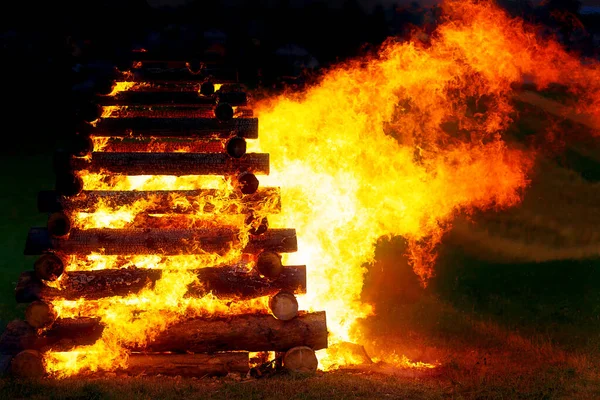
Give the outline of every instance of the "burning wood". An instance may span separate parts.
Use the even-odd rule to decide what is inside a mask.
[[[317,312],[311,313],[303,312],[290,321],[281,321],[268,314],[248,314],[194,318],[173,324],[166,330],[159,333],[151,342],[142,345],[130,344],[126,346],[131,350],[137,352],[212,353],[219,351],[286,351],[296,346],[307,346],[315,350],[327,347],[327,329],[325,312]],[[105,327],[98,319],[88,318],[58,318],[51,327],[39,334],[28,324],[10,327],[10,342],[5,338],[1,344],[5,352],[14,354],[26,349],[45,351],[67,351],[78,346],[93,344],[100,338]]]
[[[239,242],[238,231],[232,228],[210,229],[72,229],[67,238],[52,238],[46,228],[31,228],[27,239],[25,255],[39,255],[47,251],[60,251],[67,254],[81,254],[102,253],[107,255],[150,254],[174,255],[181,254],[202,254],[208,252],[222,252],[226,251]],[[258,253],[265,250],[284,253],[297,251],[296,229],[270,229],[266,233],[257,236],[251,235],[243,251],[249,253]]]
[[[116,209],[139,202],[150,204],[145,208],[145,212],[158,214],[175,213],[192,213],[245,214],[252,210],[260,212],[276,213],[280,211],[281,203],[279,188],[271,188],[267,187],[259,189],[255,194],[244,195],[240,193],[227,193],[214,189],[208,189],[172,191],[82,191],[79,195],[72,197],[66,197],[55,191],[42,191],[38,193],[37,205],[40,212],[74,211],[85,212],[93,212],[99,208]]]
[[[157,375],[191,377],[224,376],[230,373],[246,374],[249,369],[249,358],[247,352],[230,352],[228,353],[202,354],[142,354],[136,353],[129,356],[126,368],[117,368],[117,372],[129,375]],[[42,354],[35,350],[25,350],[15,356],[12,361],[10,370],[13,376],[20,378],[40,378],[46,374],[44,362]]]
[[[225,152],[225,141],[220,139],[203,139],[179,137],[139,138],[119,137],[121,138],[93,138],[93,144],[90,153],[93,151],[103,152],[178,152],[201,153],[221,153]]]
[[[102,118],[91,131],[94,136],[103,137],[121,137],[145,135],[164,136],[227,137],[232,136],[232,132],[244,138],[258,138],[258,119],[254,118],[235,118],[228,121],[222,121],[210,118],[141,118],[134,117],[130,118]]]
[[[38,278],[31,272],[22,272],[16,287],[16,298],[18,302],[29,302],[39,300],[51,301],[55,299],[77,300],[81,298],[92,300],[114,296],[126,296],[137,293],[144,289],[152,287],[162,277],[163,271],[159,269],[149,269],[125,268],[125,269],[85,271],[73,271],[67,272],[62,276],[58,287],[49,286]],[[262,277],[255,271],[236,266],[226,266],[222,267],[208,267],[188,272],[197,277],[197,281],[188,286],[188,296],[202,297],[210,293],[219,298],[242,300],[271,295],[275,294],[282,290],[292,293],[306,293],[306,266],[286,266],[277,279],[271,280]]]
[[[99,96],[97,99],[99,104],[103,106],[112,106],[117,105],[124,106],[134,105],[132,106],[144,105],[148,106],[165,105],[173,106],[190,105],[204,105],[213,106],[219,103],[227,103],[233,106],[242,106],[247,104],[247,95],[243,92],[218,92],[211,96],[205,96],[196,91],[178,91],[174,92],[160,91],[143,91],[129,90],[119,92],[111,96]]]
[[[198,353],[220,351],[285,351],[300,344],[316,350],[327,347],[327,329],[325,312],[315,312],[313,313],[302,313],[290,321],[281,321],[268,314],[252,314],[206,318],[197,318],[177,323],[157,335],[155,339],[139,350],[162,352],[168,351],[177,352],[194,352]],[[263,332],[269,332],[266,336]]]
[[[71,157],[62,165],[65,169],[86,170],[93,173],[104,171],[116,174],[131,175],[173,175],[177,176],[186,175],[230,175],[245,171],[261,174],[269,174],[269,154],[249,153],[237,159],[226,154],[216,153],[145,153],[133,152],[129,153],[93,152],[91,158]]]
[[[43,280],[50,281],[54,281],[60,277],[64,271],[65,267],[63,262],[60,257],[52,253],[47,253],[40,256],[34,264],[34,272],[37,278]]]
[[[48,327],[42,331],[35,328],[25,321],[16,320],[9,323],[4,333],[0,338],[0,351],[4,354],[14,355],[24,350],[28,350],[48,351],[50,348],[58,351],[67,351],[78,346],[92,345],[101,337],[105,326],[96,318],[91,318],[81,317],[79,318],[58,318]]]
[[[282,291],[277,294],[270,299],[269,306],[273,315],[278,319],[284,321],[288,321],[294,318],[298,315],[298,303],[296,297],[291,293]]]
[[[120,105],[116,106],[105,106],[103,109],[103,117],[106,118],[194,118],[211,118],[215,116],[215,108],[198,107],[190,106],[125,106]],[[233,118],[251,118],[255,116],[252,109],[235,106]]]
[[[237,373],[246,374],[249,370],[249,357],[247,352],[230,352],[226,353],[200,354],[144,354],[134,353],[129,356],[127,367],[119,370],[130,375],[157,375],[191,377],[220,376],[224,376],[230,373]]]

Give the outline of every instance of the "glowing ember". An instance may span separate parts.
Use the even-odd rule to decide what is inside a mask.
[[[261,139],[248,150],[271,153],[272,175],[260,178],[261,186],[280,186],[282,201],[281,214],[269,215],[269,227],[296,227],[299,252],[284,257],[284,264],[306,264],[308,273],[308,294],[298,298],[302,310],[326,310],[331,344],[356,339],[355,322],[372,314],[371,306],[360,301],[366,263],[373,261],[375,241],[382,236],[401,235],[409,241],[409,257],[424,285],[432,275],[436,248],[456,213],[517,204],[535,155],[531,152],[510,147],[503,135],[513,120],[513,89],[527,74],[542,88],[552,82],[564,84],[581,100],[574,107],[597,122],[600,117],[600,67],[567,54],[556,42],[536,38],[535,29],[511,18],[486,2],[450,1],[443,6],[448,20],[438,28],[430,44],[386,42],[377,57],[353,61],[328,71],[320,83],[300,95],[285,95],[254,106],[261,123]],[[186,286],[196,278],[188,271],[203,263],[221,264],[242,257],[238,251],[221,258],[214,256],[134,256],[127,258],[97,254],[83,258],[71,257],[67,269],[98,269],[130,263],[143,268],[177,268],[160,279],[154,288],[126,298],[112,298],[96,301],[54,301],[60,316],[98,316],[107,326],[101,340],[92,346],[79,348],[69,353],[46,353],[47,371],[66,376],[85,370],[114,369],[127,362],[126,344],[142,343],[184,316],[223,313],[231,314],[266,310],[265,299],[233,303],[218,300],[211,295],[201,299],[184,298]],[[130,177],[83,174],[86,190],[177,190],[207,188],[230,189],[231,183],[215,177]],[[77,215],[77,227],[126,227],[152,205],[139,202],[117,210],[100,207],[92,213]],[[354,362],[351,356],[320,352],[321,367],[326,369]],[[413,363],[404,357],[392,355],[386,361],[405,367],[429,368],[433,365]],[[216,223],[239,224],[230,216],[216,215]],[[183,223],[190,226],[208,216],[194,214]]]

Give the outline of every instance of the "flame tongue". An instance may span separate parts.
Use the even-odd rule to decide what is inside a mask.
[[[512,86],[521,82],[523,75],[532,75],[541,88],[554,81],[564,85],[582,100],[575,108],[597,120],[600,116],[600,70],[595,62],[584,65],[553,42],[537,38],[533,29],[486,2],[448,1],[444,5],[447,21],[438,27],[429,44],[386,42],[377,57],[350,62],[328,71],[319,83],[298,97],[287,95],[262,102],[255,107],[262,127],[259,143],[249,143],[249,150],[271,153],[272,175],[261,179],[261,186],[281,186],[281,214],[269,216],[269,228],[297,228],[299,253],[286,255],[283,263],[308,265],[308,293],[299,299],[301,310],[326,310],[331,344],[360,337],[353,329],[356,320],[370,315],[373,308],[360,300],[366,263],[373,261],[375,240],[385,235],[403,235],[409,242],[408,256],[424,284],[432,275],[436,248],[456,213],[517,204],[535,158],[533,152],[509,146],[503,134],[510,126],[515,113]],[[201,315],[208,312],[239,312],[264,309],[264,298],[231,306],[211,296],[200,299],[185,299],[183,289],[192,279],[188,260],[147,256],[138,260],[142,266],[157,267],[182,263],[180,269],[164,276],[153,288],[128,298],[86,302],[55,302],[61,316],[100,316],[107,325],[106,333],[96,345],[70,353],[47,353],[48,370],[71,374],[83,369],[113,369],[127,360],[121,344],[142,342],[184,315]],[[83,178],[87,190],[183,190],[203,188],[228,188],[230,183],[211,177],[108,177],[103,174],[88,174]],[[99,208],[96,215],[82,215],[78,225],[117,227],[129,224],[146,206],[138,204],[136,209],[122,208],[112,221]],[[96,255],[73,260],[71,268],[92,269],[120,262],[111,257]],[[328,368],[347,358],[333,353],[328,359],[321,354],[322,367]],[[398,358],[400,364],[407,365],[406,359]]]

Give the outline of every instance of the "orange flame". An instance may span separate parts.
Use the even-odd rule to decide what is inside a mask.
[[[331,344],[360,337],[354,322],[371,314],[373,308],[360,300],[366,263],[373,261],[375,241],[382,236],[401,235],[409,239],[409,256],[424,285],[433,274],[436,247],[457,213],[511,206],[519,202],[535,153],[512,145],[506,133],[515,115],[513,86],[529,75],[541,89],[554,81],[564,85],[580,100],[571,106],[597,123],[600,117],[600,70],[597,63],[585,63],[564,51],[556,42],[537,37],[534,28],[508,16],[491,3],[451,0],[444,4],[447,21],[438,27],[429,43],[387,41],[377,56],[348,62],[328,71],[319,83],[300,95],[289,94],[260,103],[255,107],[261,124],[261,138],[248,149],[271,153],[273,174],[261,178],[261,186],[281,186],[282,206],[280,215],[269,215],[269,226],[297,228],[299,253],[284,256],[284,263],[307,265],[308,293],[298,299],[302,310],[326,310]],[[98,301],[54,302],[61,316],[81,315],[101,317],[108,327],[99,343],[67,353],[46,353],[47,371],[65,376],[85,370],[113,369],[127,362],[123,344],[144,342],[186,314],[229,313],[265,310],[265,298],[229,305],[209,295],[202,299],[185,299],[183,288],[194,279],[187,266],[204,256],[185,257],[133,256],[126,259],[98,254],[83,258],[71,257],[69,269],[96,269],[130,262],[142,267],[161,268],[180,266],[157,282],[155,288],[124,299],[111,298]],[[228,187],[229,182],[213,177],[132,177],[83,174],[86,190],[173,190]],[[137,204],[108,212],[101,207],[89,215],[78,215],[77,225],[84,227],[124,227],[147,209],[145,204]],[[333,368],[349,358],[320,352],[321,368]],[[392,354],[389,359],[400,366],[431,368]],[[231,260],[205,259],[217,263]]]

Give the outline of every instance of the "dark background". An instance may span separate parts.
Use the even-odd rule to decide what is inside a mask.
[[[314,66],[325,67],[340,60],[375,50],[387,36],[395,36],[408,39],[417,28],[429,34],[440,19],[440,10],[436,5],[425,7],[416,2],[360,2],[356,0],[325,1],[261,0],[231,0],[222,2],[188,1],[179,6],[152,7],[144,0],[129,0],[79,1],[70,0],[58,2],[17,2],[2,12],[2,84],[5,101],[1,111],[7,132],[3,135],[16,144],[5,149],[17,152],[32,139],[50,146],[56,137],[70,129],[73,97],[72,87],[106,72],[110,64],[134,47],[196,55],[211,49],[221,51],[228,62],[241,68],[245,83],[271,87],[290,76],[301,76],[302,82],[315,72]],[[590,57],[598,57],[600,14],[580,14],[581,3],[573,0],[548,0],[545,4],[536,6],[530,1],[501,0],[500,4],[512,14],[548,27],[546,34],[555,36],[568,47]],[[177,4],[177,1],[152,1],[153,4]],[[282,50],[289,55],[278,55]]]

